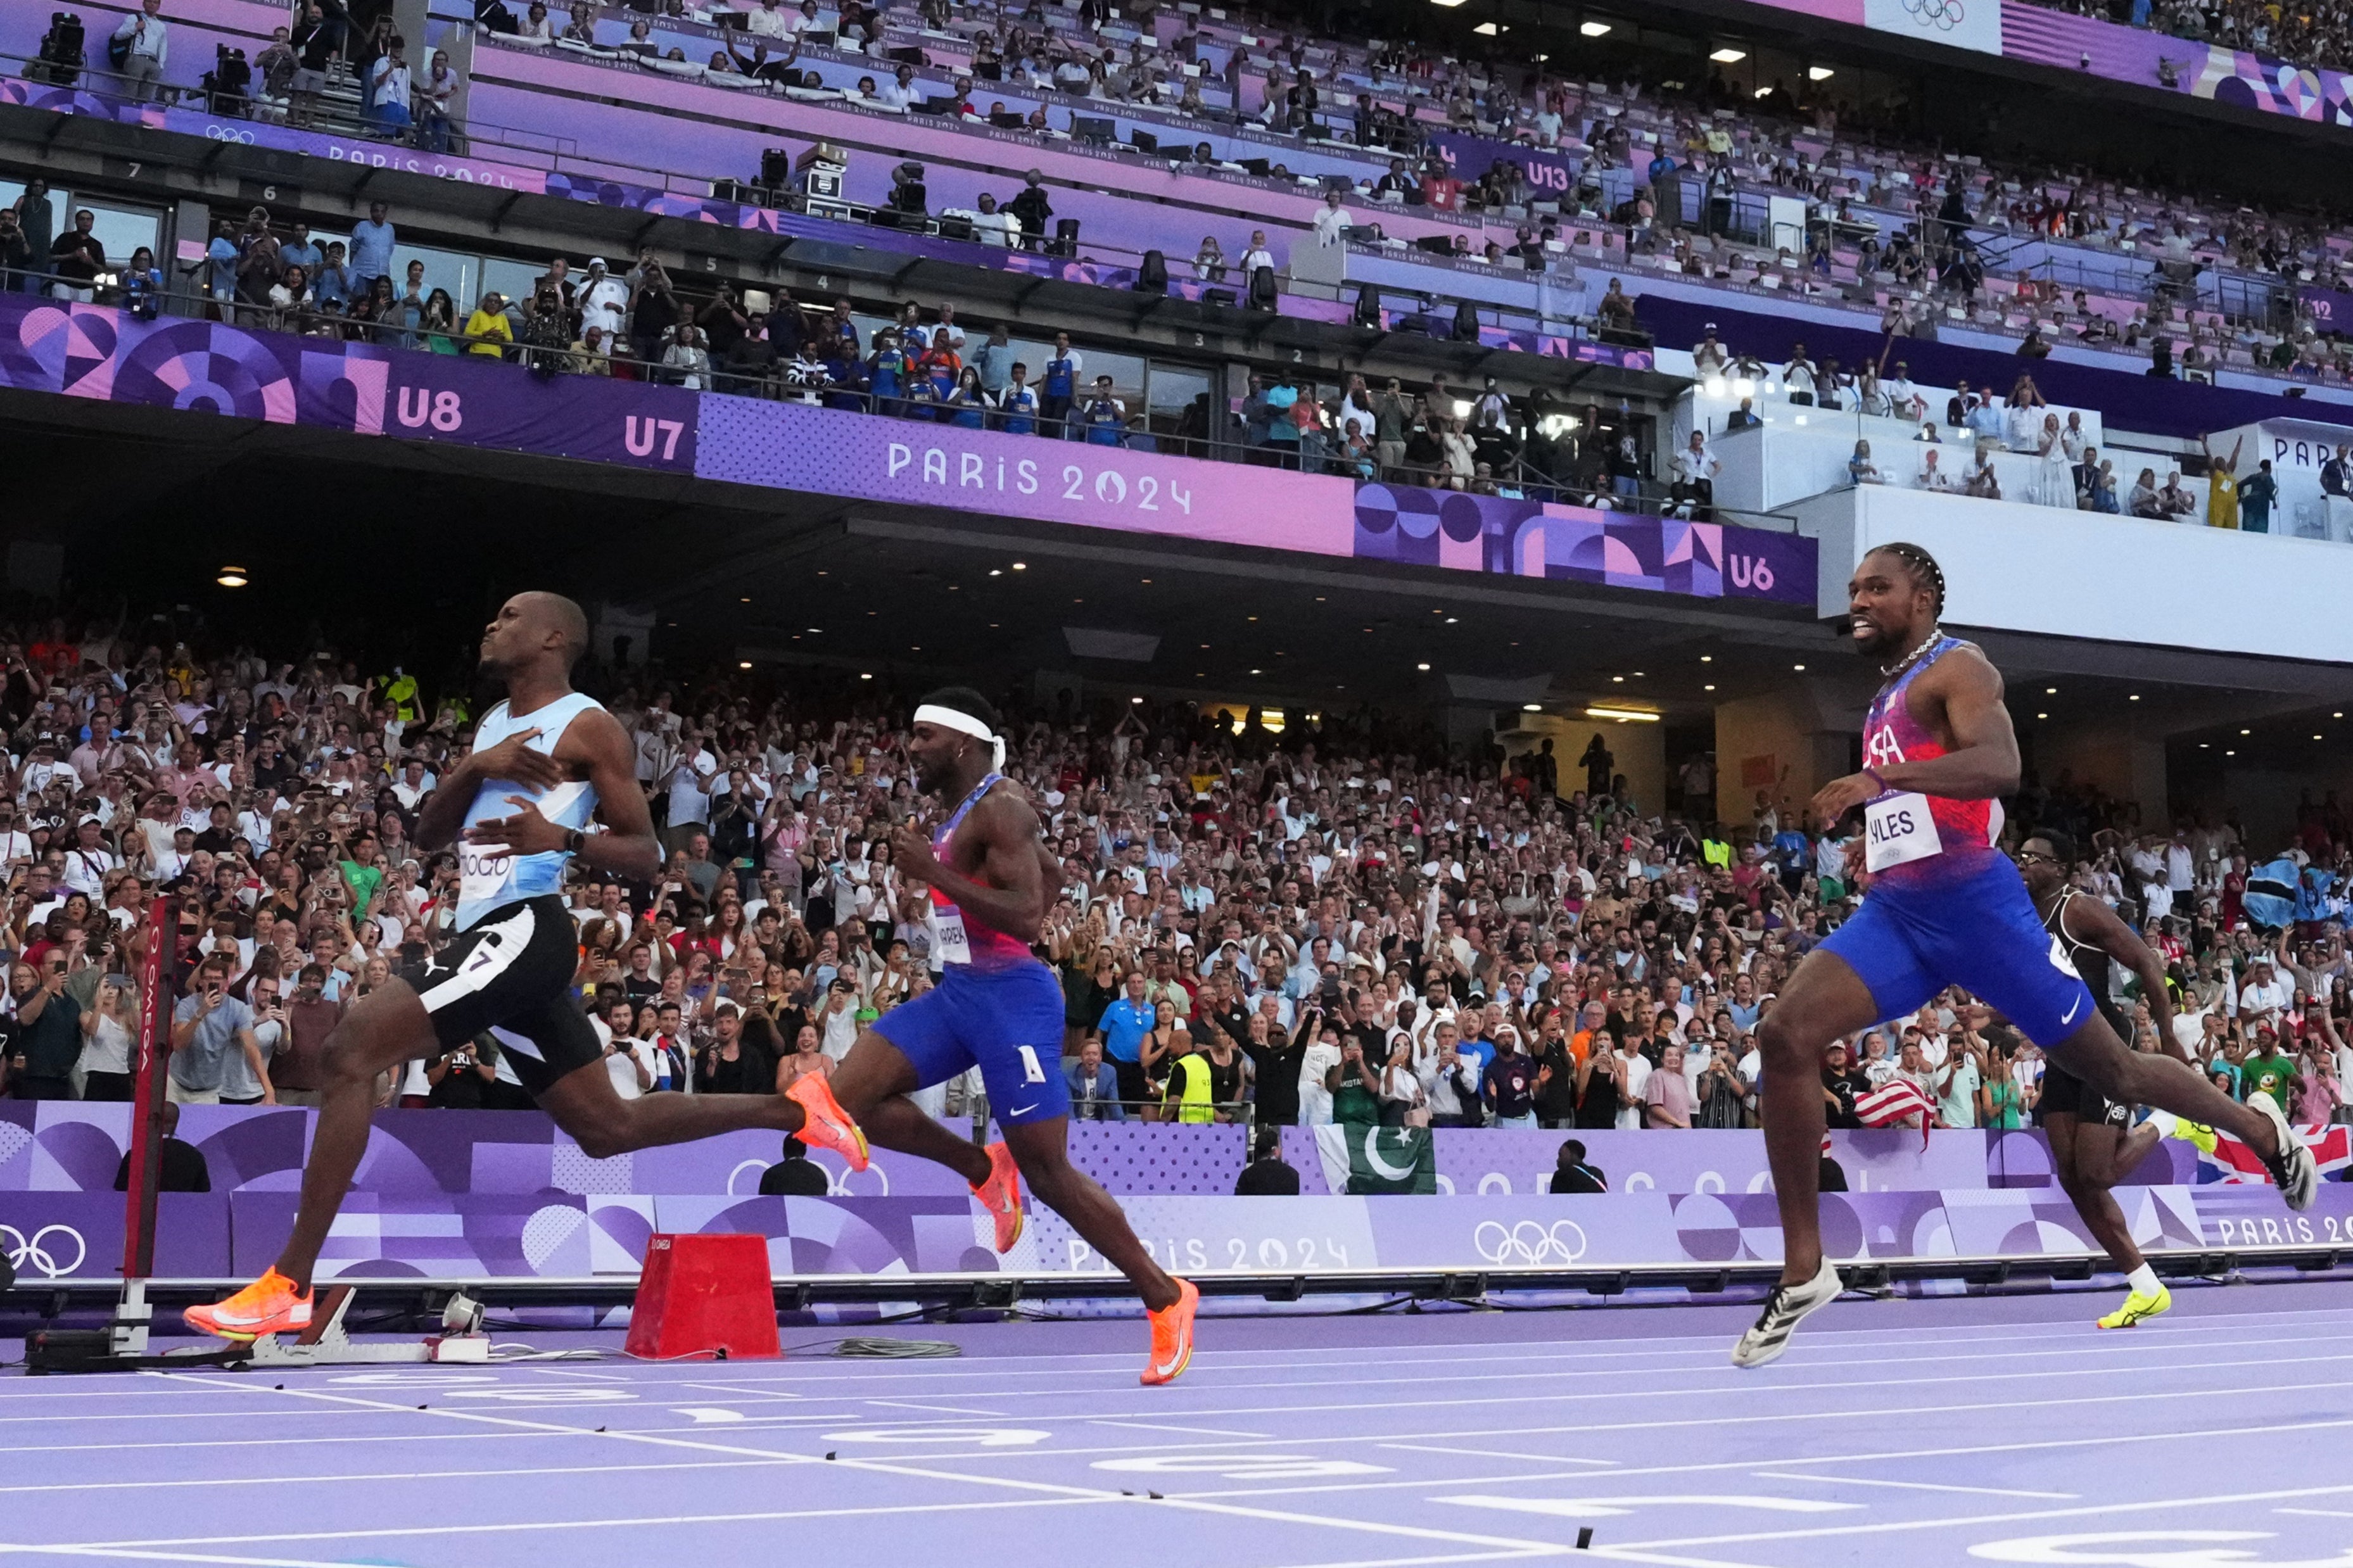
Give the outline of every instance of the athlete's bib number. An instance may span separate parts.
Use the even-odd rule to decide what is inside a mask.
[[[968,964],[972,962],[969,939],[960,911],[953,910],[938,910],[934,917],[934,952],[944,963]]]
[[[506,853],[487,853],[470,847],[460,847],[461,901],[473,902],[493,899],[506,889],[512,873],[512,857]]]
[[[1866,804],[1866,868],[1874,874],[1896,866],[1938,855],[1943,847],[1926,797],[1919,793],[1896,793]]]

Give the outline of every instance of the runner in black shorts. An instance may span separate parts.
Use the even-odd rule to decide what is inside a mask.
[[[186,1310],[185,1320],[197,1330],[243,1341],[310,1326],[313,1266],[367,1142],[376,1076],[426,1053],[432,1041],[451,1049],[486,1031],[497,1040],[532,1096],[592,1159],[754,1127],[797,1133],[804,1142],[840,1152],[856,1170],[867,1164],[865,1138],[839,1109],[822,1074],[798,1078],[786,1096],[654,1094],[623,1101],[602,1061],[603,1048],[573,992],[578,938],[561,889],[575,858],[599,871],[650,882],[662,864],[628,734],[597,702],[569,689],[569,671],[587,641],[588,625],[577,604],[551,594],[522,594],[506,602],[481,638],[481,668],[503,679],[511,695],[482,719],[470,752],[424,801],[412,837],[427,850],[455,844],[460,858],[459,934],[433,957],[361,997],[329,1035],[323,1053],[327,1075],[292,1232],[272,1269],[226,1301]]]
[[[2161,1135],[2154,1121],[2135,1126],[2136,1107],[2113,1101],[2052,1060],[2045,1066],[2040,1102],[2057,1179],[2088,1227],[2128,1279],[2131,1290],[2122,1308],[2098,1320],[2100,1328],[2127,1327],[2168,1310],[2171,1297],[2137,1247],[2110,1188],[2139,1165]],[[2074,845],[2066,835],[2052,831],[2026,840],[2015,856],[2035,909],[2053,940],[2052,959],[2077,973],[2122,1041],[2134,1041],[2132,1022],[2110,998],[2110,962],[2121,963],[2137,975],[2164,1051],[2195,1072],[2173,1034],[2173,1013],[2162,962],[2108,906],[2070,886],[2075,862]]]

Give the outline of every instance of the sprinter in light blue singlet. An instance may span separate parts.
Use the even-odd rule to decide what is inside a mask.
[[[603,1060],[606,1049],[574,993],[579,939],[563,889],[575,859],[599,874],[650,883],[662,864],[628,736],[600,703],[570,689],[569,671],[588,640],[587,620],[574,602],[551,594],[522,594],[506,602],[481,638],[481,669],[505,682],[510,695],[480,722],[471,750],[423,801],[411,837],[428,852],[454,847],[460,863],[456,935],[422,965],[412,966],[353,1005],[323,1046],[325,1079],[293,1229],[273,1268],[225,1301],[187,1309],[185,1320],[200,1331],[244,1341],[311,1326],[312,1270],[368,1141],[377,1077],[421,1056],[443,1071],[467,1070],[491,1047],[508,1058],[519,1080],[583,1153],[593,1159],[754,1127],[792,1133],[864,1169],[867,1144],[818,1074],[799,1079],[787,1095],[659,1093],[622,1101]]]

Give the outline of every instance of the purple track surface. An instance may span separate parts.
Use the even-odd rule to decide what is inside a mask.
[[[1749,1310],[1709,1307],[1335,1318],[1204,1318],[1191,1371],[1172,1388],[1140,1389],[1144,1329],[1134,1321],[882,1330],[960,1342],[962,1359],[876,1363],[804,1353],[779,1363],[647,1364],[629,1362],[0,1379],[0,1559],[231,1564],[610,1565],[820,1563],[925,1567],[1382,1568],[1548,1558],[1692,1565],[1968,1563],[2129,1564],[2158,1568],[2352,1563],[2353,1283],[2180,1289],[2173,1313],[2133,1331],[2102,1335],[2089,1322],[2114,1293],[1841,1302],[1811,1319],[1778,1365],[1736,1373],[1725,1353]],[[831,1334],[787,1331],[788,1347]]]

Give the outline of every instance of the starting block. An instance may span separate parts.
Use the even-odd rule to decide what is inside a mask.
[[[311,1324],[296,1336],[265,1335],[248,1342],[229,1342],[209,1350],[153,1355],[149,1346],[152,1309],[145,1300],[143,1280],[129,1280],[111,1328],[98,1331],[39,1331],[27,1339],[26,1363],[29,1373],[111,1372],[213,1366],[235,1370],[298,1368],[355,1364],[453,1363],[488,1363],[493,1360],[491,1338],[481,1331],[481,1304],[462,1294],[453,1295],[444,1310],[442,1333],[414,1342],[357,1342],[349,1338],[344,1321],[355,1294],[350,1285],[325,1286],[318,1291]]]
[[[282,1335],[262,1335],[228,1363],[259,1368],[283,1368],[366,1363],[486,1363],[491,1360],[491,1338],[478,1331],[481,1309],[464,1295],[453,1296],[444,1314],[444,1332],[420,1341],[361,1343],[350,1339],[343,1321],[355,1294],[351,1285],[332,1285],[319,1290],[311,1323],[289,1343]]]
[[[624,1349],[630,1357],[660,1361],[708,1356],[717,1359],[775,1359],[781,1355],[766,1237],[744,1234],[715,1235],[657,1233],[649,1237]]]

